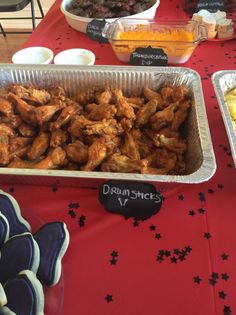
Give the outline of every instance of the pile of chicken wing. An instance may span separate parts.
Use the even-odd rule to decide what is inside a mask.
[[[0,166],[12,168],[51,169],[135,173],[150,174],[162,174],[181,175],[185,173],[185,154],[187,147],[187,141],[181,136],[180,127],[187,117],[192,102],[188,88],[184,86],[164,86],[157,91],[144,87],[140,96],[124,95],[121,89],[88,90],[79,92],[73,97],[68,97],[63,87],[57,87],[47,90],[13,84],[0,89]]]

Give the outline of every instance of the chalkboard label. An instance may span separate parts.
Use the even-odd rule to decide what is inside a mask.
[[[133,52],[130,57],[130,64],[132,65],[145,66],[166,66],[168,62],[168,58],[166,54],[164,53],[163,49],[155,48],[151,48],[153,47],[149,46],[146,48],[136,48]]]
[[[106,210],[109,212],[115,213],[123,215],[126,219],[132,217],[138,220],[144,220],[150,217],[155,214],[160,210],[162,203],[163,198],[161,194],[156,189],[154,185],[146,183],[130,181],[112,181],[112,180],[104,183],[100,186],[99,191],[99,200]]]
[[[218,10],[225,11],[224,0],[199,0],[196,7],[196,12],[197,12],[203,9],[207,10],[211,12],[216,12]]]
[[[95,19],[88,23],[86,31],[87,34],[90,39],[101,42],[102,43],[108,43],[108,39],[102,36],[102,32],[104,27],[106,23],[106,21],[104,20],[97,20]]]

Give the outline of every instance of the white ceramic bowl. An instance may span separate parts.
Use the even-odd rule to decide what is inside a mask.
[[[73,0],[63,0],[60,7],[62,12],[65,16],[66,19],[69,25],[76,30],[77,30],[86,34],[87,24],[92,21],[92,18],[88,18],[74,15],[74,14],[69,13],[66,9],[68,6],[72,1]],[[156,10],[159,5],[160,0],[156,0],[156,2],[153,6],[146,10],[140,13],[133,15],[131,15],[124,18],[134,18],[153,19],[155,16]],[[116,20],[116,18],[111,18],[113,19],[106,19],[107,22],[112,22]]]
[[[36,47],[30,47],[17,51],[12,57],[12,62],[15,64],[48,64],[52,61],[54,56],[53,52],[49,48],[43,47],[38,47],[34,46]]]
[[[54,64],[61,65],[93,65],[95,61],[95,56],[93,52],[89,50],[85,49],[73,48],[75,49],[71,49],[65,50],[57,54],[54,59]]]

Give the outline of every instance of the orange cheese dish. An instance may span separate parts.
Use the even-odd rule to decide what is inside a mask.
[[[176,29],[168,30],[165,32],[151,31],[145,30],[145,31],[137,29],[132,31],[131,30],[123,32],[118,32],[117,37],[117,39],[122,40],[131,40],[146,41],[144,40],[151,41],[185,41],[192,42],[194,39],[193,33],[185,30],[183,29]]]
[[[196,46],[193,32],[183,29],[166,28],[159,31],[150,30],[146,30],[142,27],[137,27],[132,30],[118,31],[116,35],[115,40],[111,43],[115,52],[119,55],[119,59],[128,62],[130,55],[136,48],[141,47],[146,47],[150,46],[154,48],[161,48],[167,55],[170,63],[180,63],[184,62],[189,58]]]

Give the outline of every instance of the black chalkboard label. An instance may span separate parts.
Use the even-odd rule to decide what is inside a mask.
[[[168,58],[166,54],[164,53],[163,49],[155,48],[151,48],[153,47],[149,46],[146,48],[136,48],[132,53],[130,57],[130,64],[132,65],[145,66],[166,66],[168,62]]]
[[[207,10],[211,12],[216,12],[218,10],[225,11],[224,0],[199,0],[196,7],[196,12],[201,11],[199,10],[203,9]]]
[[[101,42],[102,43],[108,43],[108,39],[102,36],[102,32],[104,27],[107,22],[104,20],[97,20],[95,19],[88,23],[86,31],[87,34],[90,39]]]
[[[127,181],[115,181],[111,180],[104,183],[100,186],[99,191],[99,200],[106,210],[109,212],[115,213],[123,215],[126,219],[132,217],[138,220],[144,220],[150,217],[155,214],[160,210],[162,203],[163,198],[161,194],[156,189],[154,185],[146,183],[141,182]]]

